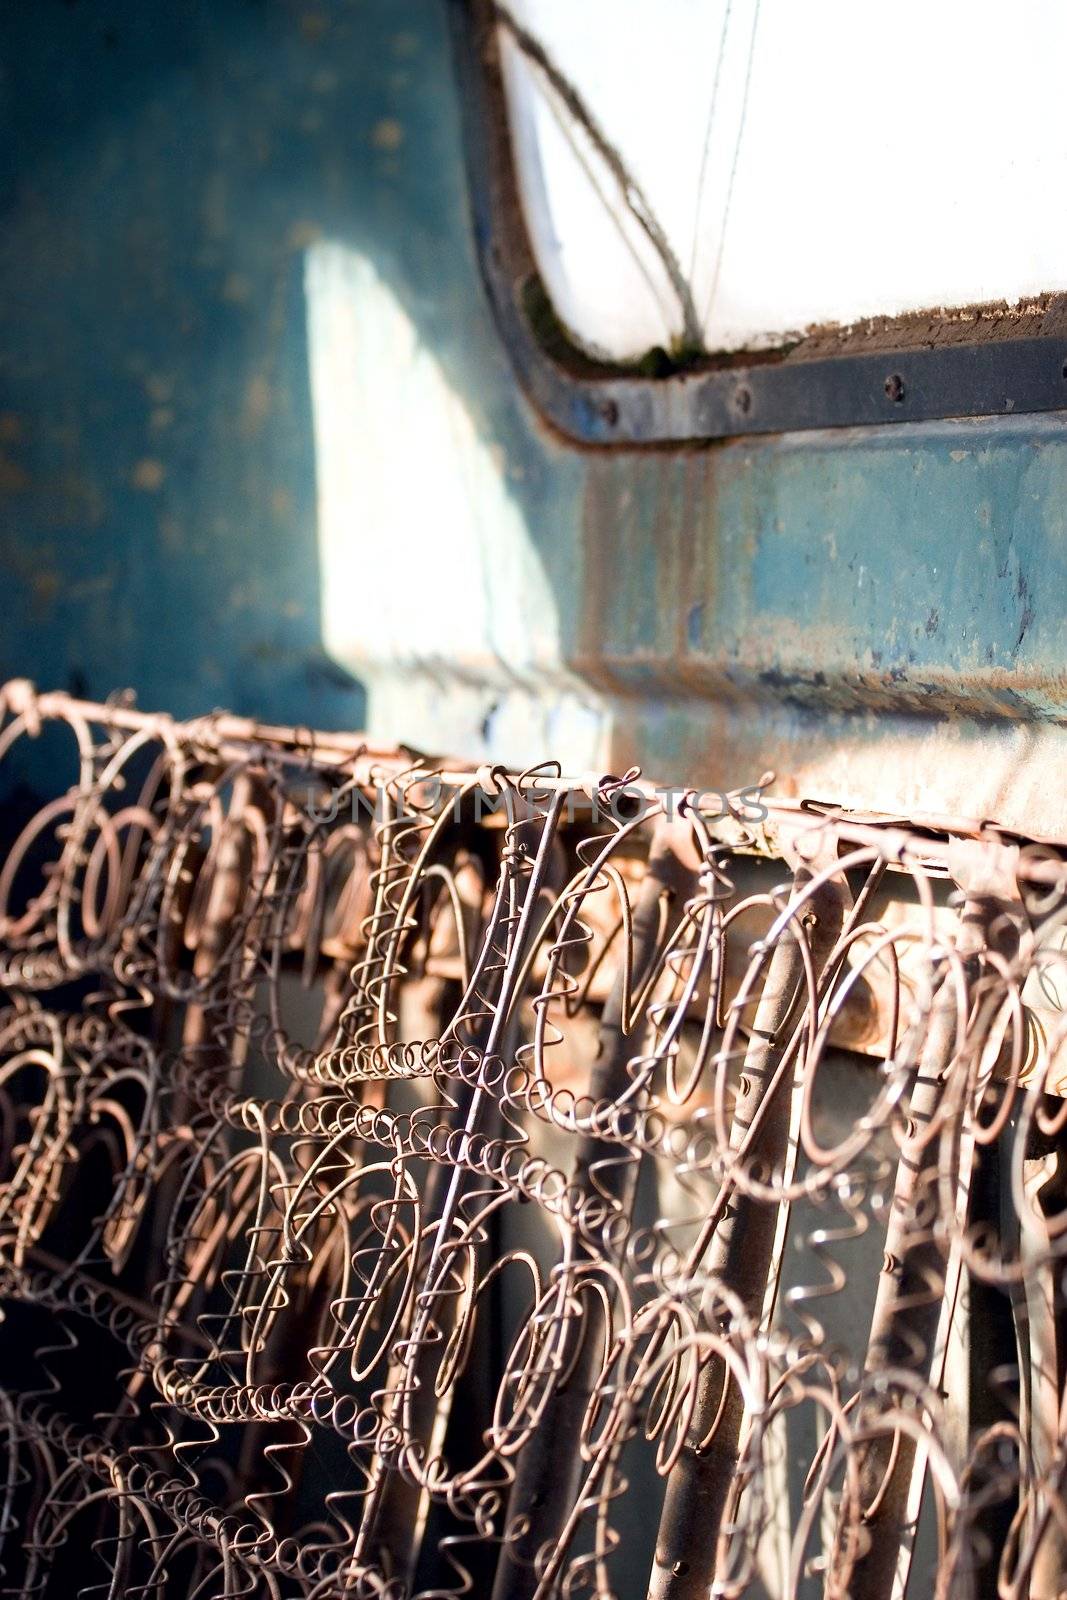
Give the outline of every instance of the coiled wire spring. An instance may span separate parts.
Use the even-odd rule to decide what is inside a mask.
[[[910,1580],[941,1596],[1053,1597],[1067,1590],[1067,1437],[1064,1335],[1067,851],[964,819],[878,820],[738,790],[721,803],[621,776],[474,768],[221,715],[184,725],[116,700],[93,706],[16,681],[0,694],[0,772],[5,820],[0,886],[0,1484],[0,1590],[22,1596],[404,1597],[893,1596]]]

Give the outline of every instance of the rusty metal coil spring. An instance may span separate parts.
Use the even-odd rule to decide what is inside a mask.
[[[915,1592],[1043,1600],[1067,1592],[1067,1172],[1067,850],[959,818],[865,819],[740,789],[713,812],[706,795],[652,788],[635,773],[566,778],[551,764],[523,773],[414,759],[344,736],[258,726],[220,714],[185,726],[116,700],[93,706],[12,682],[0,693],[0,1297],[0,1591],[27,1596],[406,1598],[881,1596]]]

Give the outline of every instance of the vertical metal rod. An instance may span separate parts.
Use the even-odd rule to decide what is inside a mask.
[[[448,1326],[437,1325],[437,1336],[430,1338],[431,1321],[452,1315],[454,1296],[447,1291],[447,1240],[456,1211],[470,1183],[470,1174],[457,1166],[433,1181],[445,1191],[434,1199],[435,1215],[423,1221],[424,1232],[432,1220],[433,1238],[416,1299],[413,1326],[401,1343],[402,1352],[417,1351],[413,1368],[411,1354],[403,1354],[390,1370],[389,1389],[397,1388],[392,1413],[398,1415],[404,1392],[413,1389],[414,1398],[407,1402],[409,1422],[413,1405],[428,1425],[427,1442],[436,1428],[439,1402],[432,1385],[432,1364]],[[548,867],[564,802],[563,794],[556,794],[544,819],[528,816],[513,820],[509,833],[513,847],[521,841],[521,832],[540,820],[540,840],[529,871],[508,959],[499,976],[499,994],[493,994],[484,1046],[484,1058],[491,1059],[509,1022],[518,974],[523,970],[522,958]],[[371,1484],[353,1553],[355,1564],[380,1553],[410,1573],[417,1559],[417,1541],[407,1526],[390,1529],[384,1523],[383,1509],[399,1469],[396,1459],[375,1453]],[[480,1128],[491,1104],[483,1083],[473,1086],[457,1084],[456,1124],[472,1134]],[[491,924],[484,939],[482,961],[492,958],[494,929]],[[523,870],[506,861],[502,870],[514,880]],[[401,1541],[400,1551],[393,1546],[396,1539]]]
[[[971,1272],[968,1289],[968,1389],[964,1420],[968,1435],[1011,1421],[1011,1413],[999,1389],[1009,1373],[1019,1365],[1018,1331],[1012,1292],[999,1285],[987,1283]],[[972,1174],[968,1220],[971,1230],[983,1227],[1003,1241],[1011,1236],[1015,1219],[1010,1200],[1010,1146],[1017,1133],[1014,1118],[993,1144],[977,1146]],[[999,1562],[1018,1504],[1017,1486],[1013,1483],[1010,1490],[983,1504],[971,1519],[975,1563],[972,1577],[977,1595],[995,1592]]]
[[[567,1377],[552,1391],[535,1431],[520,1454],[505,1521],[505,1531],[522,1522],[522,1532],[512,1539],[505,1533],[492,1594],[494,1600],[529,1600],[538,1588],[537,1553],[557,1540],[575,1502],[583,1468],[577,1440],[593,1391],[600,1348],[596,1330],[586,1318],[572,1317],[569,1324],[560,1360]],[[692,884],[692,873],[679,859],[668,823],[660,822],[653,839],[646,872],[640,884],[633,915],[631,981],[635,992],[646,979],[660,947],[662,932],[661,906],[665,896],[683,897]],[[593,1099],[615,1099],[629,1086],[628,1063],[641,1050],[645,1017],[626,1032],[627,983],[623,953],[600,1020],[598,1052],[588,1091]],[[638,1173],[637,1161],[618,1161],[619,1147],[589,1134],[580,1140],[573,1171],[574,1182],[590,1191],[592,1168],[601,1162],[596,1192],[605,1193],[623,1215],[630,1215]],[[577,1262],[593,1258],[589,1246],[578,1237],[571,1259]]]
[[[394,1470],[386,1473],[375,1509],[374,1526],[378,1543],[378,1560],[390,1577],[411,1585],[420,1554],[430,1497],[422,1485]],[[447,1423],[453,1390],[439,1396],[434,1382],[441,1355],[453,1331],[458,1296],[443,1295],[435,1319],[440,1340],[424,1347],[415,1373],[416,1389],[408,1401],[411,1435],[429,1451]],[[431,1222],[442,1214],[447,1169],[441,1163],[428,1163],[422,1201],[424,1221]],[[460,940],[476,927],[482,912],[482,878],[469,872],[458,887],[465,923],[458,931]],[[442,1124],[450,1129],[462,1127],[469,1116],[474,1088],[460,1081],[452,1086],[453,1104],[442,1115]],[[449,1024],[443,1009],[447,985],[435,984],[436,996],[426,1004],[427,1020],[439,1036]],[[402,1389],[408,1375],[404,1360],[393,1360],[386,1382],[386,1389]],[[485,1047],[488,1023],[486,1018],[472,1043],[478,1048]]]
[[[922,1053],[909,1104],[909,1134],[901,1150],[869,1340],[866,1367],[868,1374],[901,1370],[929,1378],[943,1302],[946,1261],[935,1227],[940,1142],[928,1132],[938,1112],[957,1047],[959,1013],[955,985],[944,975],[934,995]],[[852,1569],[849,1600],[888,1600],[894,1590],[902,1546],[908,1531],[908,1506],[916,1450],[913,1438],[904,1432],[876,1437],[865,1447],[860,1472],[860,1509],[871,1507],[863,1522],[867,1548]],[[970,984],[978,973],[994,908],[989,898],[976,896],[965,900],[955,946]]]
[[[704,1366],[685,1445],[668,1479],[649,1588],[649,1600],[706,1600],[715,1576],[718,1540],[736,1468],[745,1409],[740,1389],[717,1362]],[[781,1168],[787,1156],[792,1096],[785,1081],[772,1087],[791,1030],[809,1001],[800,936],[791,924],[772,954],[741,1072],[731,1131],[731,1149],[736,1152],[747,1146],[749,1160],[768,1172]],[[717,1227],[702,1268],[716,1285],[726,1286],[741,1298],[752,1318],[758,1322],[764,1305],[781,1207],[746,1197],[732,1201]],[[831,878],[812,893],[803,914],[812,966],[817,980],[841,934],[850,893],[844,881]],[[794,873],[793,900],[816,875],[812,864],[801,862]],[[750,1131],[758,1113],[760,1121],[754,1139]]]
[[[1064,1302],[1063,1267],[1045,1230],[1029,1227],[1021,1231],[1020,1245],[1023,1257],[1037,1257],[1027,1275],[1019,1309],[1026,1317],[1025,1339],[1030,1365],[1030,1440],[1034,1475],[1048,1484],[1055,1474],[1057,1456],[1063,1447],[1063,1412],[1067,1399],[1067,1319]],[[1033,1557],[1028,1590],[1030,1600],[1061,1600],[1067,1583],[1067,1531],[1059,1514],[1048,1514]],[[1065,1203],[1065,1181],[1063,1152],[1056,1151],[1056,1170],[1045,1176],[1043,1157],[1037,1156],[1026,1164],[1041,1170],[1044,1179],[1032,1201],[1037,1214],[1062,1215]],[[1035,1509],[1035,1523],[1044,1515],[1056,1490],[1046,1491]]]

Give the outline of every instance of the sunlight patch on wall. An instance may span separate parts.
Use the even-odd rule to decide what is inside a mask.
[[[558,606],[517,502],[510,493],[502,453],[479,434],[474,419],[393,291],[365,255],[338,243],[320,242],[306,253],[305,284],[317,475],[323,642],[328,653],[365,683],[369,700],[368,731],[376,737],[407,740],[423,749],[522,762],[540,760],[546,750],[582,767],[598,764],[604,720],[594,699],[562,665]]]

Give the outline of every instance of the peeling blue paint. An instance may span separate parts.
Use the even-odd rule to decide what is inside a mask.
[[[772,743],[791,727],[802,746],[814,717],[842,738],[878,742],[894,717],[952,724],[965,788],[967,741],[985,726],[1061,725],[1067,710],[1067,427],[1054,415],[742,440],[701,451],[580,453],[542,427],[519,392],[481,290],[469,230],[459,124],[442,0],[343,0],[327,5],[211,0],[169,9],[103,0],[93,5],[9,7],[0,12],[2,142],[10,157],[0,176],[0,556],[7,601],[0,670],[100,695],[129,682],[144,702],[187,715],[224,702],[239,711],[333,727],[363,721],[363,693],[324,654],[303,269],[308,244],[329,238],[365,254],[395,294],[500,461],[558,608],[561,666],[608,700],[618,750],[676,778],[718,777],[735,733],[712,714],[739,704]],[[370,569],[351,600],[356,614],[376,583]]]
[[[321,643],[315,470],[303,296],[303,252],[316,237],[344,240],[371,254],[516,470],[513,490],[534,508],[550,570],[572,618],[579,594],[573,541],[557,534],[577,518],[579,471],[540,436],[517,393],[483,301],[471,247],[444,7],[438,1],[258,5],[249,0],[198,0],[172,8],[102,0],[92,4],[5,7],[0,15],[0,141],[9,158],[0,180],[0,564],[8,599],[0,670],[100,695],[130,683],[143,703],[191,715],[216,705],[326,726],[361,725],[364,694],[326,659]]]

